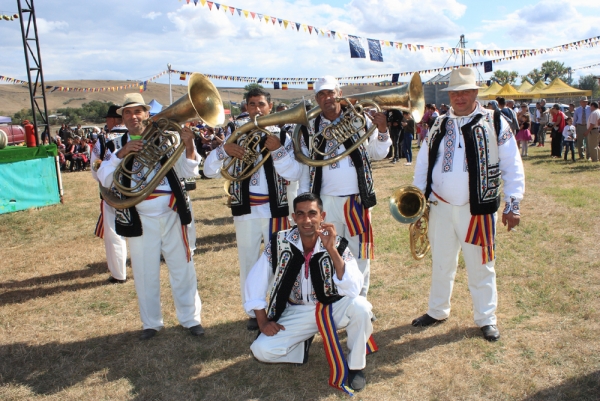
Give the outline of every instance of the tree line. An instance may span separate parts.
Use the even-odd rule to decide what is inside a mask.
[[[56,109],[56,113],[51,113],[58,116],[54,118],[49,118],[49,123],[52,125],[63,124],[72,125],[81,124],[85,122],[90,123],[104,123],[106,115],[110,106],[114,104],[111,102],[94,101],[87,103],[85,103],[79,108],[68,107]],[[32,121],[33,121],[32,109],[25,108],[13,114],[12,119],[15,123],[20,122],[26,119]],[[37,118],[38,122],[42,120],[41,116],[38,114]]]

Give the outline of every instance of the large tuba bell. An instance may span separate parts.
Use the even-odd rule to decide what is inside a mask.
[[[224,162],[221,171],[222,176],[227,180],[232,181],[242,181],[256,172],[266,161],[271,154],[262,143],[265,135],[273,134],[264,128],[270,126],[284,124],[286,123],[307,125],[308,121],[307,114],[303,102],[296,106],[288,110],[268,115],[255,117],[254,120],[245,124],[234,131],[227,140],[226,143],[236,143],[244,148],[245,152],[242,160],[240,170],[232,169],[237,159],[233,157],[227,158]],[[262,160],[256,162],[260,155],[262,155]]]
[[[321,160],[315,160],[304,155],[301,150],[300,143],[301,128],[298,124],[293,133],[293,138],[296,159],[310,166],[322,166],[332,164],[347,156],[368,139],[377,127],[373,124],[370,129],[366,130],[367,122],[367,109],[375,109],[378,113],[383,110],[396,109],[410,112],[416,122],[421,120],[425,104],[422,82],[419,74],[415,73],[408,84],[389,89],[359,94],[344,98],[338,98],[337,101],[348,107],[346,111],[337,119],[321,131],[311,136],[307,145],[310,155],[319,154]],[[339,155],[325,159],[325,157],[332,153],[347,140],[362,131],[366,131],[352,146]],[[324,141],[336,141],[337,146],[332,149],[328,149],[328,155],[320,150]],[[319,115],[321,111],[320,107],[315,107],[308,112],[307,117],[309,121]]]
[[[100,186],[103,199],[110,205],[119,209],[125,209],[136,205],[144,200],[155,190],[167,173],[175,164],[185,148],[183,143],[179,144],[179,137],[172,132],[181,133],[180,123],[200,118],[206,124],[212,127],[224,123],[224,108],[218,91],[207,77],[199,73],[193,73],[190,78],[188,86],[188,93],[179,99],[166,109],[145,121],[146,127],[141,138],[144,142],[144,148],[139,152],[129,154],[124,157],[114,173],[113,185],[123,197],[119,197],[110,190]],[[135,158],[142,166],[138,169],[130,170],[126,167],[131,158]],[[121,177],[127,177],[134,186],[124,187],[121,183]],[[160,168],[149,181],[148,179],[151,173],[155,171],[158,164],[162,164]],[[165,163],[160,161],[167,157]],[[137,175],[141,173],[141,178]]]
[[[392,215],[399,222],[405,224],[410,224],[409,229],[411,253],[414,259],[421,260],[429,250],[430,246],[427,234],[428,234],[429,204],[422,193],[416,186],[410,185],[404,185],[394,191],[389,201],[389,208]],[[438,203],[435,200],[434,204]]]

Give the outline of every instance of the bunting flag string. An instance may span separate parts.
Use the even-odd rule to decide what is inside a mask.
[[[368,39],[352,34],[344,33],[314,26],[309,24],[291,21],[277,17],[265,15],[252,11],[245,10],[214,2],[205,0],[200,2],[202,6],[208,5],[209,11],[218,11],[221,9],[225,10],[225,14],[235,16],[233,10],[237,10],[237,15],[240,17],[251,18],[259,23],[272,23],[273,26],[278,26],[287,29],[289,28],[298,32],[302,31],[318,37],[332,39],[343,39],[347,41],[357,40],[361,41],[364,40],[373,45],[376,41],[383,47],[391,47],[400,50],[406,50],[414,52],[423,51],[460,55],[467,54],[479,56],[505,57],[518,56],[524,56],[566,51],[574,48],[589,47],[595,47],[600,41],[600,36],[597,36],[553,47],[532,49],[473,49],[413,44],[399,42],[382,39]],[[198,6],[198,1],[194,0],[194,4]],[[191,2],[186,0],[188,5]]]
[[[12,21],[20,18],[18,14],[8,15],[1,14],[0,17],[0,21]]]
[[[168,71],[162,71],[162,72],[144,81],[140,81],[130,84],[111,87],[89,88],[78,88],[46,85],[45,90],[51,93],[56,91],[63,92],[110,92],[124,90],[134,88],[139,88],[140,92],[146,91],[148,82],[151,82],[168,73]],[[29,82],[0,75],[0,81],[27,86]],[[41,88],[41,83],[37,85]]]
[[[584,69],[589,69],[595,67],[600,66],[600,63],[595,63],[597,64],[594,64],[582,67],[573,68],[571,69],[572,71]]]

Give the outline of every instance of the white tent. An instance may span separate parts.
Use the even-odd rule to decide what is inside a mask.
[[[162,111],[163,105],[158,102],[154,99],[153,99],[147,104],[152,108],[149,110],[150,116],[157,114]]]

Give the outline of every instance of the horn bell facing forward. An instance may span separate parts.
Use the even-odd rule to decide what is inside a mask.
[[[213,127],[224,122],[224,108],[218,91],[208,78],[198,73],[193,73],[190,78],[188,86],[188,93],[164,110],[144,122],[147,126],[142,135],[144,146],[140,152],[130,153],[123,158],[113,175],[113,185],[124,197],[118,197],[110,189],[100,186],[103,199],[110,205],[118,209],[125,209],[136,205],[144,200],[155,190],[167,173],[175,164],[185,149],[184,143],[179,144],[179,137],[171,132],[175,131],[180,135],[182,130],[179,124],[192,120],[199,119],[209,126]],[[134,157],[142,166],[135,170],[130,170],[126,167]],[[134,186],[125,188],[120,182],[123,177],[127,177]],[[147,180],[160,162],[161,167],[150,180]],[[137,173],[142,173],[142,178],[137,177]],[[162,161],[166,157],[166,161]]]

